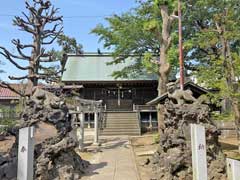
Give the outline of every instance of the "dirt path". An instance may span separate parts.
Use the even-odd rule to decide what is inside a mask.
[[[91,164],[89,168],[88,167],[87,172],[82,179],[85,180],[139,180],[139,179],[135,162],[134,157],[133,151],[129,141],[128,137],[118,137],[114,138],[114,137],[109,138],[109,137],[102,140],[103,141],[102,145],[99,149],[100,152],[95,153],[89,160]]]

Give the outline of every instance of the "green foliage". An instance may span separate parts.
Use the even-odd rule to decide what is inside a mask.
[[[160,142],[160,135],[161,134],[157,133],[153,136],[153,141],[156,145],[157,144]]]
[[[60,50],[57,50],[53,49],[49,52],[52,54],[53,60],[62,60],[64,54],[81,54],[82,52],[82,45],[77,42],[76,39],[63,34],[60,34],[57,39],[57,43],[60,48]]]
[[[223,113],[221,114],[213,112],[211,114],[211,119],[217,121],[234,121],[234,114],[230,112]]]
[[[17,120],[10,117],[2,117],[4,118],[0,118],[0,133],[5,132],[9,131],[7,130],[15,126],[17,121],[15,121]],[[14,114],[16,113],[16,109],[14,108],[9,108],[11,107],[1,105],[0,108],[0,112],[3,113]]]
[[[5,129],[8,128],[14,127],[16,124],[16,120],[6,119],[4,119],[0,121],[0,125],[2,125],[6,126]]]
[[[158,73],[158,66],[150,61],[154,60],[152,59],[156,59],[157,61],[157,56],[153,56],[153,54],[149,52],[146,52],[144,55],[143,62],[142,62],[147,71],[147,72],[152,73],[150,72]]]
[[[64,69],[66,62],[66,54],[82,54],[83,50],[82,49],[82,45],[78,43],[76,39],[63,34],[62,34],[57,37],[57,43],[60,48],[60,50],[52,49],[49,52],[49,54],[51,54],[52,61],[60,61],[60,66],[55,64],[53,64],[44,69],[41,69],[47,74],[54,74],[59,71],[62,73],[64,70]],[[61,77],[57,76],[49,76],[45,78],[46,82],[58,82],[58,84],[60,80],[59,78]]]
[[[239,35],[240,19],[238,15],[240,13],[239,2],[235,0],[224,1],[212,0],[208,0],[204,1],[192,1],[190,8],[189,6],[188,18],[184,19],[185,32],[184,32],[186,41],[183,46],[188,49],[188,53],[186,59],[189,64],[197,71],[193,71],[193,73],[197,78],[199,82],[205,85],[205,87],[212,89],[219,89],[210,95],[213,100],[220,102],[220,99],[228,99],[232,100],[234,98],[240,99],[240,91],[236,91],[239,87],[238,77],[240,77],[240,73],[239,69],[240,65],[240,54],[239,47],[240,37]],[[229,51],[222,47],[229,45],[230,46]]]
[[[110,63],[112,64],[121,62],[132,55],[136,55],[136,63],[130,67],[119,71],[112,75],[116,78],[120,77],[135,76],[136,74],[140,74],[144,72],[154,73],[158,73],[157,65],[152,63],[152,59],[154,62],[156,59],[155,57],[159,55],[161,44],[161,33],[162,19],[159,6],[163,2],[151,0],[144,1],[138,1],[138,6],[120,15],[114,15],[111,17],[106,18],[109,25],[104,27],[102,24],[97,25],[91,32],[99,36],[99,41],[104,41],[104,47],[108,49],[113,51],[114,62]],[[169,14],[171,14],[175,6],[173,2],[177,2],[173,0],[171,1],[166,1],[166,5],[169,9]],[[177,56],[172,55],[176,54],[176,50],[171,49],[171,62],[178,60]],[[174,26],[171,33],[175,33],[175,23]],[[173,64],[174,67],[177,64]]]
[[[4,119],[0,120],[0,133],[2,133],[6,132],[10,129],[14,127],[17,123],[16,120],[7,119]]]
[[[0,105],[0,111],[4,113],[9,113],[17,111],[16,110],[16,109],[6,105]]]

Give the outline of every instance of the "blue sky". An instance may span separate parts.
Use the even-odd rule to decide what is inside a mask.
[[[64,17],[64,33],[71,37],[75,37],[79,43],[83,44],[83,50],[86,52],[96,52],[97,48],[100,48],[103,52],[104,50],[101,44],[98,43],[98,37],[92,34],[89,34],[90,32],[97,24],[102,23],[106,25],[106,20],[105,22],[104,17],[114,14],[118,14],[126,11],[135,6],[136,6],[135,0],[52,0],[53,6],[60,8],[59,14]],[[26,12],[25,7],[25,0],[6,0],[1,3],[0,10],[0,45],[5,47],[14,52],[15,52],[14,48],[11,44],[11,40],[14,38],[19,38],[23,42],[27,42],[31,41],[31,37],[27,36],[27,33],[19,31],[12,24],[13,15],[21,15],[22,10]],[[0,74],[0,79],[7,80],[8,74],[17,75],[23,75],[24,73],[18,70],[12,65],[4,60],[5,59],[0,55],[0,60],[4,61],[5,65],[0,65],[0,69],[4,69],[6,73]]]

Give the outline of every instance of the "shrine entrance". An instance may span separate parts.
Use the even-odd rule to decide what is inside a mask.
[[[72,126],[76,134],[75,134],[78,140],[79,144],[79,149],[82,151],[84,148],[84,136],[85,118],[85,114],[88,114],[93,113],[94,115],[94,139],[93,144],[98,145],[99,143],[99,125],[101,124],[102,116],[102,100],[98,101],[83,99],[77,97],[74,102],[73,105],[74,105],[74,109],[69,111],[70,116],[71,114],[72,122]]]
[[[109,111],[132,111],[133,107],[132,90],[133,89],[125,88],[117,88],[113,89],[108,89],[106,92],[106,110]]]

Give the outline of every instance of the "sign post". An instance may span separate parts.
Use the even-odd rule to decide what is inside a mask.
[[[34,150],[34,127],[27,127],[19,130],[19,136],[18,155],[18,165],[17,176],[17,180],[33,180],[33,168]]]
[[[206,149],[205,128],[203,126],[195,124],[191,124],[191,137],[192,155],[192,162],[193,176],[193,180],[207,180],[207,168]]]
[[[240,178],[240,161],[228,158],[227,159],[227,172],[228,180],[239,180]]]

